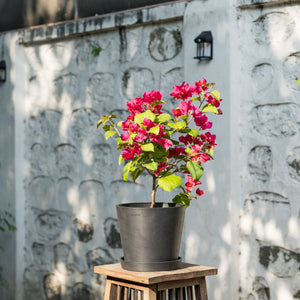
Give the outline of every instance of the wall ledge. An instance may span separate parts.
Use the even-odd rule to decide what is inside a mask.
[[[237,7],[241,9],[251,9],[269,7],[276,6],[291,5],[296,4],[300,4],[300,0],[238,0],[239,4]]]
[[[162,5],[127,11],[123,12],[97,16],[76,20],[57,23],[38,26],[33,27],[21,30],[18,32],[20,44],[27,45],[51,42],[53,41],[80,36],[97,33],[97,32],[114,30],[121,27],[131,27],[143,24],[148,24],[168,22],[172,20],[176,20],[183,19],[185,9],[189,1],[181,1],[173,2]]]

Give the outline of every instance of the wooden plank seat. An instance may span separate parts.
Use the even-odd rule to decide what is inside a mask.
[[[121,268],[120,264],[115,264],[95,266],[93,272],[107,276],[104,300],[208,300],[206,284],[206,276],[215,275],[217,274],[217,269],[212,267],[183,263],[180,269],[169,271],[147,272],[137,272],[125,270]]]

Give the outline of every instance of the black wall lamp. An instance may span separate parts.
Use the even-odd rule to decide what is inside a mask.
[[[196,55],[195,59],[204,60],[211,60],[213,57],[213,39],[211,31],[204,31],[199,34],[194,40],[197,45]]]
[[[6,65],[5,61],[0,61],[0,82],[5,82],[6,80]]]

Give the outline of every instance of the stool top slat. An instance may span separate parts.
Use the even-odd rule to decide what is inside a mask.
[[[100,265],[94,267],[94,272],[100,274],[116,278],[125,280],[132,281],[144,284],[154,284],[167,281],[189,279],[208,276],[217,274],[217,268],[205,266],[186,263],[182,263],[182,268],[170,271],[144,272],[140,272],[130,271],[126,270],[121,267],[120,263],[117,264]]]

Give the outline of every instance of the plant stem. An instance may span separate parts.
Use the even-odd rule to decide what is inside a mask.
[[[155,175],[151,175],[153,176],[153,180],[152,193],[152,197],[151,208],[153,208],[155,204],[155,200],[156,188],[156,177]]]

